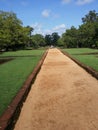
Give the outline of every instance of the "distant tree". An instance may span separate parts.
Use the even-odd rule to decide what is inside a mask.
[[[98,28],[98,12],[97,14],[95,10],[91,11],[88,11],[90,12],[86,15],[84,16],[86,17],[82,18],[82,20],[83,24],[79,27],[79,29],[82,35],[81,37],[82,37],[81,41],[82,40],[84,48],[85,46],[88,47],[97,47],[96,42],[98,39],[98,35],[97,37],[98,33],[98,30],[97,32]]]
[[[78,27],[80,28],[76,29],[73,25],[70,29],[67,29],[65,33],[62,35],[63,41],[65,44],[66,42],[66,47],[91,47],[89,48],[93,47],[98,48],[98,12],[97,14],[95,10],[91,11],[89,11],[89,13],[82,18],[82,20],[83,24]]]
[[[60,37],[57,44],[58,47],[66,47],[66,45],[63,40],[63,37]]]
[[[32,33],[34,30],[34,28],[29,26],[25,27],[28,29],[28,36],[30,36],[31,38]]]
[[[52,38],[50,34],[46,35],[45,36],[45,41],[47,46],[53,45],[52,44]]]
[[[97,22],[98,22],[98,12],[97,14],[95,10],[91,10],[93,11],[88,11],[90,12],[86,15],[84,15],[86,16],[82,18],[82,20],[83,24],[90,22],[90,23]]]
[[[32,46],[35,48],[37,48],[41,46],[45,46],[46,45],[45,40],[43,36],[44,35],[38,34],[36,34],[32,36]]]
[[[78,31],[73,25],[71,28],[66,30],[66,32],[62,35],[63,41],[65,44],[66,42],[66,47],[70,48],[73,47],[71,48],[75,47],[79,47],[78,35]]]
[[[53,32],[55,33],[52,33],[51,37],[52,45],[56,46],[58,43],[58,41],[60,37],[57,32]]]
[[[32,44],[32,40],[31,35],[32,37],[32,33],[34,30],[34,28],[29,26],[26,26],[25,28],[26,32],[25,30],[27,37],[28,40],[26,45],[29,46],[33,45]]]

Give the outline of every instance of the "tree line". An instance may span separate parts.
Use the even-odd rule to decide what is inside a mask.
[[[58,34],[58,33],[55,32],[50,35],[42,36],[44,35],[38,34],[32,35],[32,33],[34,30],[34,28],[29,26],[24,27],[22,21],[19,19],[17,17],[15,13],[11,12],[0,11],[0,50],[6,50],[4,51],[12,50],[16,50],[23,49],[29,47],[37,48],[40,47],[45,46],[49,46],[53,45],[56,46],[57,44],[58,39],[60,38]]]
[[[51,45],[56,46],[70,48],[79,48],[83,47],[98,48],[98,12],[97,14],[95,10],[91,10],[93,11],[89,11],[89,13],[82,18],[82,25],[81,25],[77,28],[73,26],[69,29],[66,30],[65,33],[62,34],[62,36],[59,36],[57,32],[51,33],[53,34],[48,34],[44,36],[40,34],[37,34],[33,35],[32,33],[34,30],[34,28],[30,26],[23,26],[23,24],[21,20],[17,18],[16,14],[12,12],[10,12],[0,11],[0,50],[6,50],[4,51],[12,50],[16,50],[23,49],[29,47],[36,48],[40,47],[51,46]]]
[[[89,13],[85,15],[82,19],[82,26],[81,24],[77,30],[77,28],[73,26],[69,29],[67,29],[65,33],[63,33],[61,38],[60,39],[61,45],[68,48],[77,48],[75,47],[79,48],[84,47],[94,48],[98,48],[98,12],[97,14],[95,10],[91,10],[93,11],[89,11]]]

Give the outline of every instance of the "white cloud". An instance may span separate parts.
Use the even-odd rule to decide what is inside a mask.
[[[48,17],[50,16],[51,11],[47,9],[46,9],[42,11],[42,16],[47,18]]]
[[[61,24],[50,29],[43,29],[43,28],[42,24],[38,23],[35,23],[31,25],[34,29],[33,35],[34,34],[43,34],[41,35],[52,34],[54,32],[56,32],[60,35],[65,32],[66,28],[65,24]]]
[[[79,5],[89,4],[90,3],[94,1],[95,0],[77,0],[76,4]]]
[[[33,24],[30,26],[34,28],[33,34],[35,35],[36,34],[43,34],[41,35],[51,34],[53,32],[51,30],[47,29],[43,29],[43,27],[41,23],[37,23],[37,22]]]
[[[62,4],[67,4],[71,2],[71,0],[62,0]]]
[[[36,29],[41,28],[43,26],[41,24],[36,22],[37,23],[32,24],[31,26]]]
[[[65,24],[61,24],[56,26],[51,30],[54,32],[58,32],[59,36],[60,35],[65,32],[66,28]]]
[[[33,34],[43,34],[43,30],[42,32],[43,28],[42,30],[42,24],[35,22],[37,23],[35,23],[30,26],[34,28],[34,30]]]
[[[56,32],[60,35],[62,35],[62,33],[64,33],[66,29],[65,25],[63,24],[61,25],[56,26],[51,29],[49,29],[43,30],[43,33],[44,35],[49,34],[53,34],[51,33]]]
[[[52,12],[52,10],[46,9],[42,11],[41,15],[46,18],[50,17],[54,19],[61,17],[59,15],[59,14]]]
[[[60,17],[60,15],[55,13],[52,13],[51,16],[53,19],[56,19]]]
[[[28,2],[24,1],[22,1],[21,4],[23,6],[28,6]]]
[[[62,25],[55,26],[53,29],[54,31],[58,31],[66,28],[65,24],[60,24]]]
[[[71,3],[73,2],[78,5],[83,5],[88,4],[94,1],[95,0],[62,0],[62,4],[66,4]],[[74,2],[74,1],[75,1],[76,2]]]
[[[52,34],[52,30],[46,29],[45,29],[43,34],[45,35],[48,34]]]

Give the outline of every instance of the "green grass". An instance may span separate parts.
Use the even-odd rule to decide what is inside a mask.
[[[98,53],[98,49],[91,49],[87,48],[83,48],[81,49],[63,49],[63,51],[64,51],[70,54],[70,55],[78,60],[88,66],[89,66],[97,71],[98,71],[98,54],[90,54],[91,55],[85,54],[84,56],[84,53],[96,53],[97,52]]]
[[[65,51],[69,53],[70,54],[75,55],[73,54],[78,54],[89,53],[98,52],[98,49],[94,49],[86,48],[74,48],[72,49],[62,49]]]
[[[44,50],[30,50],[26,51],[22,51],[12,52],[7,52],[0,55],[0,57],[11,56],[25,56],[23,57],[15,57],[15,59],[13,60],[0,65],[0,115],[2,114],[12,100],[15,96],[22,86],[24,82],[27,78],[29,75],[33,70],[37,64],[41,57],[44,52]]]
[[[7,52],[0,54],[0,57],[11,56],[34,56],[42,54],[42,52],[45,50],[21,50],[19,51]]]

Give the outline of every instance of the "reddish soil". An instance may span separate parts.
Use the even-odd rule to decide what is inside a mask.
[[[61,53],[59,50],[55,49],[50,49],[47,56],[37,77],[34,84],[33,84],[30,92],[25,103],[24,104],[21,113],[17,122],[14,130],[98,130],[98,80],[94,78],[83,69],[70,59]]]

